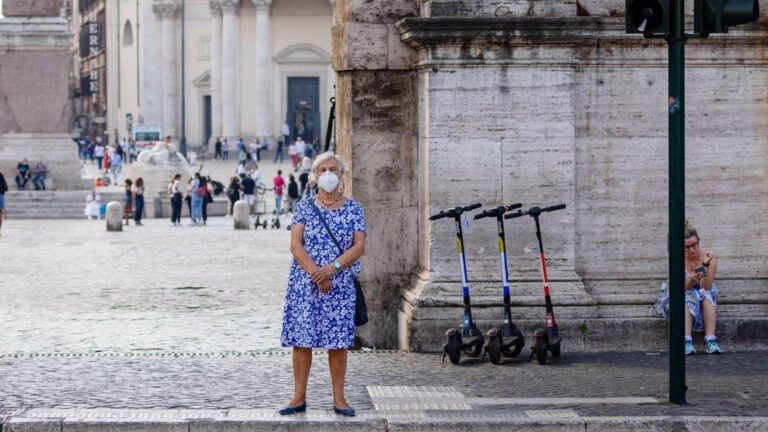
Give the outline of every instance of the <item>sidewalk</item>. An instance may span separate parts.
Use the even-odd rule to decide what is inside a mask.
[[[15,354],[0,355],[0,416],[6,415],[4,431],[92,430],[240,430],[430,430],[623,430],[721,430],[768,431],[768,364],[765,352],[727,352],[719,356],[698,355],[686,358],[689,406],[666,404],[668,359],[666,353],[564,354],[545,367],[516,358],[500,366],[474,360],[454,367],[439,355],[391,352],[350,353],[347,390],[349,403],[359,411],[355,420],[333,415],[326,355],[316,351],[308,397],[309,413],[291,418],[279,417],[274,411],[289,399],[292,391],[291,358],[286,350],[202,353],[174,352]]]

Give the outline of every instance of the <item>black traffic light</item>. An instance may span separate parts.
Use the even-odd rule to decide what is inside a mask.
[[[668,0],[625,0],[625,25],[626,33],[642,33],[646,35],[661,34],[667,34],[669,30],[669,21]]]
[[[695,0],[694,7],[694,31],[701,34],[720,33],[728,33],[728,27],[757,21],[759,17],[759,5],[758,0]]]

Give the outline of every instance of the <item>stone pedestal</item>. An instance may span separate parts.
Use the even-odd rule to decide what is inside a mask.
[[[71,125],[71,117],[69,96],[70,48],[71,42],[66,20],[58,17],[38,17],[37,15],[58,15],[60,4],[56,1],[5,1],[4,8],[9,17],[0,20],[0,170],[11,185],[19,160],[27,158],[32,166],[41,161],[48,164],[55,189],[82,189],[76,143],[68,135]]]
[[[108,232],[123,232],[123,215],[124,211],[123,206],[120,202],[112,201],[107,204],[106,211],[106,226]]]
[[[249,206],[244,200],[238,200],[234,205],[233,213],[234,229],[239,230],[250,230]]]

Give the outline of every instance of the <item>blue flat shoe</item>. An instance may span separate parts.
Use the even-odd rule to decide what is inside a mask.
[[[354,409],[350,408],[341,409],[334,406],[334,412],[337,414],[344,416],[350,417],[354,417],[356,414]]]
[[[278,410],[279,415],[293,415],[293,414],[306,412],[307,406],[306,402],[304,402],[300,405],[292,407],[288,406]]]

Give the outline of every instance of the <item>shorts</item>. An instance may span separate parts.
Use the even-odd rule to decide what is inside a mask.
[[[5,196],[4,194],[0,194],[0,210],[5,210]]]
[[[245,196],[244,194],[244,199],[249,206],[251,206],[255,205],[256,201],[256,199],[255,195],[251,194],[246,194]]]

